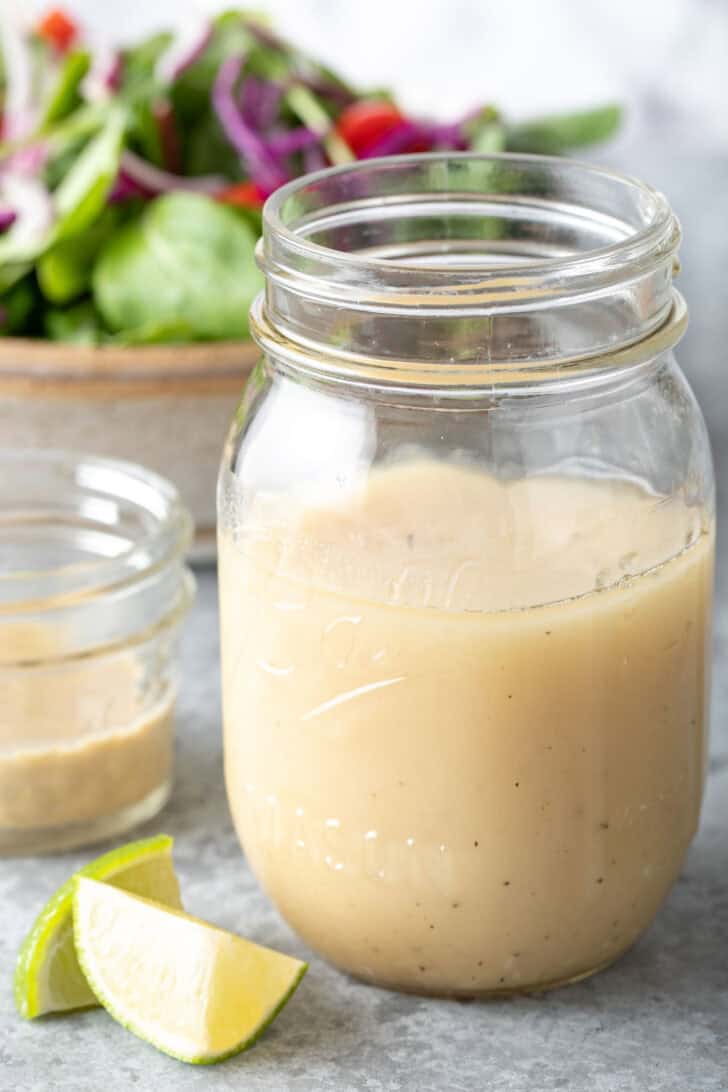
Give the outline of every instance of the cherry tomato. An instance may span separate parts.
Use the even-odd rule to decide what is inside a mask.
[[[38,35],[47,41],[60,52],[66,52],[76,37],[78,32],[77,24],[61,9],[51,9],[39,22],[36,29]]]
[[[216,199],[221,202],[245,208],[260,209],[264,202],[264,196],[257,185],[250,180],[232,185],[216,194]]]
[[[394,129],[405,119],[396,106],[384,100],[363,100],[346,107],[336,122],[336,131],[357,157],[363,155],[381,139]]]

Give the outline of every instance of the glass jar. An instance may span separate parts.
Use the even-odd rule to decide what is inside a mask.
[[[543,989],[582,978],[613,962],[647,928],[676,878],[698,823],[706,764],[715,489],[703,418],[671,351],[686,327],[686,307],[672,285],[680,229],[664,197],[640,182],[596,167],[544,157],[447,155],[371,161],[306,177],[279,190],[266,204],[260,257],[267,288],[252,310],[253,332],[263,352],[226,443],[218,491],[226,783],[235,824],[251,867],[285,918],[314,949],[356,977],[402,990],[468,997]]]
[[[153,473],[128,463],[53,451],[0,451],[0,853],[39,853],[65,849],[119,834],[159,812],[171,789],[173,746],[173,710],[176,692],[176,642],[180,623],[190,604],[194,585],[183,558],[191,537],[191,521],[173,486]]]

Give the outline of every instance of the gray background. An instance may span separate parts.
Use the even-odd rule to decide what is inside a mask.
[[[399,996],[354,984],[314,958],[298,996],[254,1050],[215,1069],[186,1069],[130,1036],[100,1012],[24,1025],[13,1013],[10,980],[15,954],[25,930],[45,899],[89,854],[0,863],[0,1092],[95,1092],[134,1089],[162,1092],[208,1089],[454,1092],[468,1089],[597,1092],[728,1092],[728,609],[725,567],[728,452],[728,128],[728,5],[717,0],[611,5],[581,3],[490,5],[424,2],[407,6],[415,42],[440,40],[439,54],[454,83],[449,97],[478,98],[471,63],[460,80],[456,45],[442,46],[442,12],[457,9],[482,37],[483,56],[494,39],[504,51],[525,37],[524,56],[533,54],[543,30],[548,63],[519,86],[501,58],[487,73],[489,94],[531,109],[543,87],[546,105],[583,101],[590,92],[614,91],[632,104],[633,118],[621,139],[597,158],[643,176],[668,194],[684,225],[680,286],[691,306],[691,327],[678,352],[708,418],[718,470],[720,522],[711,774],[702,825],[682,877],[649,933],[620,963],[592,980],[538,999],[482,1004],[437,1002]],[[180,703],[177,789],[167,811],[143,834],[165,829],[176,836],[176,858],[188,910],[297,955],[305,952],[257,889],[240,856],[230,824],[222,781],[215,579],[210,572],[201,574],[199,596],[184,642],[184,682]],[[280,3],[309,37],[345,57],[342,28],[367,7],[375,21],[384,15],[383,4]],[[85,7],[127,29],[177,4],[99,5],[86,0]],[[410,95],[416,98],[425,83],[420,49],[412,64]],[[315,17],[336,7],[334,28]],[[555,13],[546,30],[537,23],[547,7]],[[410,61],[395,73],[401,84]],[[635,13],[627,36],[627,7]],[[428,87],[444,76],[431,72]]]

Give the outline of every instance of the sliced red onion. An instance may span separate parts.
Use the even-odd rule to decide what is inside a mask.
[[[3,232],[10,228],[17,218],[17,214],[13,209],[2,207],[0,210],[0,232]]]
[[[17,149],[0,163],[0,174],[10,173],[28,176],[36,176],[44,169],[49,154],[47,144],[43,142],[36,142]]]
[[[38,121],[39,108],[34,96],[33,87],[33,59],[26,37],[10,17],[3,21],[0,37],[5,73],[5,94],[3,110],[3,138],[8,141],[18,141],[29,135],[34,129]]]
[[[147,198],[154,195],[151,191],[142,187],[136,182],[122,171],[120,171],[110,192],[108,199],[110,203],[115,204],[136,198]]]
[[[212,103],[219,121],[229,141],[243,159],[251,179],[266,192],[271,192],[288,179],[260,136],[244,121],[235,99],[235,89],[243,67],[243,57],[230,57],[220,65],[212,90]]]
[[[16,218],[4,237],[4,241],[12,239],[15,249],[21,251],[27,248],[31,250],[46,236],[54,221],[55,217],[52,198],[46,186],[38,179],[19,174],[7,173],[0,180],[0,198],[3,204],[13,209]]]
[[[90,69],[81,84],[81,93],[87,101],[96,103],[108,101],[118,89],[121,83],[123,68],[123,62],[121,54],[112,48],[106,42],[100,41],[94,44]]]
[[[197,19],[182,28],[159,58],[155,67],[155,77],[161,83],[166,85],[174,82],[185,71],[199,59],[209,43],[213,32],[213,27],[208,17],[203,20]]]
[[[178,190],[214,195],[229,185],[228,180],[222,176],[211,175],[184,177],[162,169],[142,158],[130,150],[124,150],[121,159],[121,174],[134,183],[146,194],[151,195]]]

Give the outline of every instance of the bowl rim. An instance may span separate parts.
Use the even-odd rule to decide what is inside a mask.
[[[260,350],[252,340],[198,342],[179,344],[174,343],[136,346],[107,345],[97,346],[78,345],[39,338],[1,337],[0,342],[0,379],[37,378],[46,380],[77,379],[141,379],[237,375],[246,374],[260,354]]]

